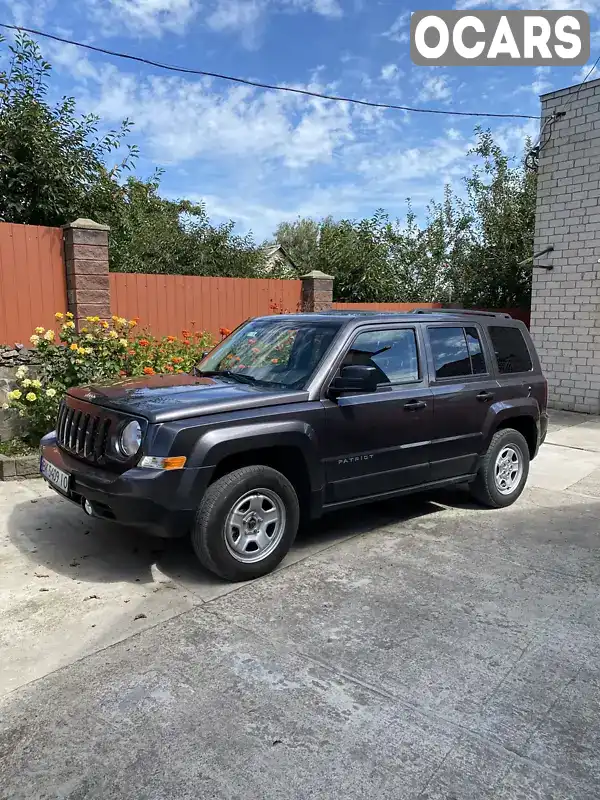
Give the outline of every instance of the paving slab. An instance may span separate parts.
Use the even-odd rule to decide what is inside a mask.
[[[281,569],[259,581],[233,586],[203,574],[186,542],[162,542],[86,517],[39,482],[17,482],[0,491],[0,695],[0,799],[145,800],[208,798],[441,800],[587,800],[600,796],[600,513],[598,452],[548,444],[533,465],[531,483],[518,503],[506,510],[482,510],[461,490],[432,493],[329,516],[305,532]],[[557,420],[557,431],[579,429],[589,421]]]
[[[383,507],[379,514],[388,520],[377,529],[364,530],[283,570],[155,625],[11,692],[0,704],[0,797],[21,798],[293,798],[486,798],[543,797],[588,800],[596,795],[600,660],[598,577],[598,538],[592,526],[600,507],[594,499],[572,494],[559,501],[554,492],[533,489],[507,511],[481,511],[461,492],[441,493]]]
[[[592,451],[577,449],[563,445],[554,444],[549,441],[542,446],[539,456],[530,464],[530,476],[528,482],[530,486],[557,491],[564,491],[590,476],[600,468],[600,450]]]
[[[160,540],[114,524],[89,518],[73,504],[59,497],[40,480],[0,484],[0,567],[3,577],[0,587],[0,694],[195,606],[235,591],[244,585],[224,582],[201,568],[194,555],[188,540]],[[279,569],[284,569],[363,531],[376,528],[389,518],[382,507],[373,507],[357,517],[355,513],[336,516],[333,521],[316,526],[299,538]]]

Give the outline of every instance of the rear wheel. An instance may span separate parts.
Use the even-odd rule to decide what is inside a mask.
[[[231,581],[249,580],[267,574],[277,566],[291,547],[297,531],[299,519],[299,502],[294,488],[284,475],[269,467],[257,465],[237,469],[214,482],[206,492],[198,510],[191,538],[194,550],[203,566],[221,577]]]
[[[509,506],[516,501],[524,489],[528,476],[530,459],[528,444],[521,433],[511,428],[506,428],[497,432],[493,437],[486,453],[483,458],[476,478],[471,487],[471,491],[474,497],[485,506],[496,508]]]

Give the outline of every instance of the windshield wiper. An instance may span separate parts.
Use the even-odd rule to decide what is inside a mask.
[[[211,371],[198,371],[197,374],[203,377],[223,377],[230,378],[237,381],[248,384],[267,383],[252,376],[227,370],[213,370]]]

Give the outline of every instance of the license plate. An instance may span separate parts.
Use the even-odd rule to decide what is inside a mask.
[[[49,483],[61,492],[68,495],[69,494],[70,480],[70,474],[61,470],[42,457],[40,464],[40,471]]]

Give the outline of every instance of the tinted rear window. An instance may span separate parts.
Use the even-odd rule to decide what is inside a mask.
[[[505,374],[531,371],[533,367],[528,348],[522,333],[519,329],[512,327],[500,327],[490,326],[489,332],[496,358],[499,372]]]
[[[434,361],[436,379],[465,376],[486,373],[486,366],[477,329],[473,327],[464,328],[460,327],[435,327],[428,330]]]

